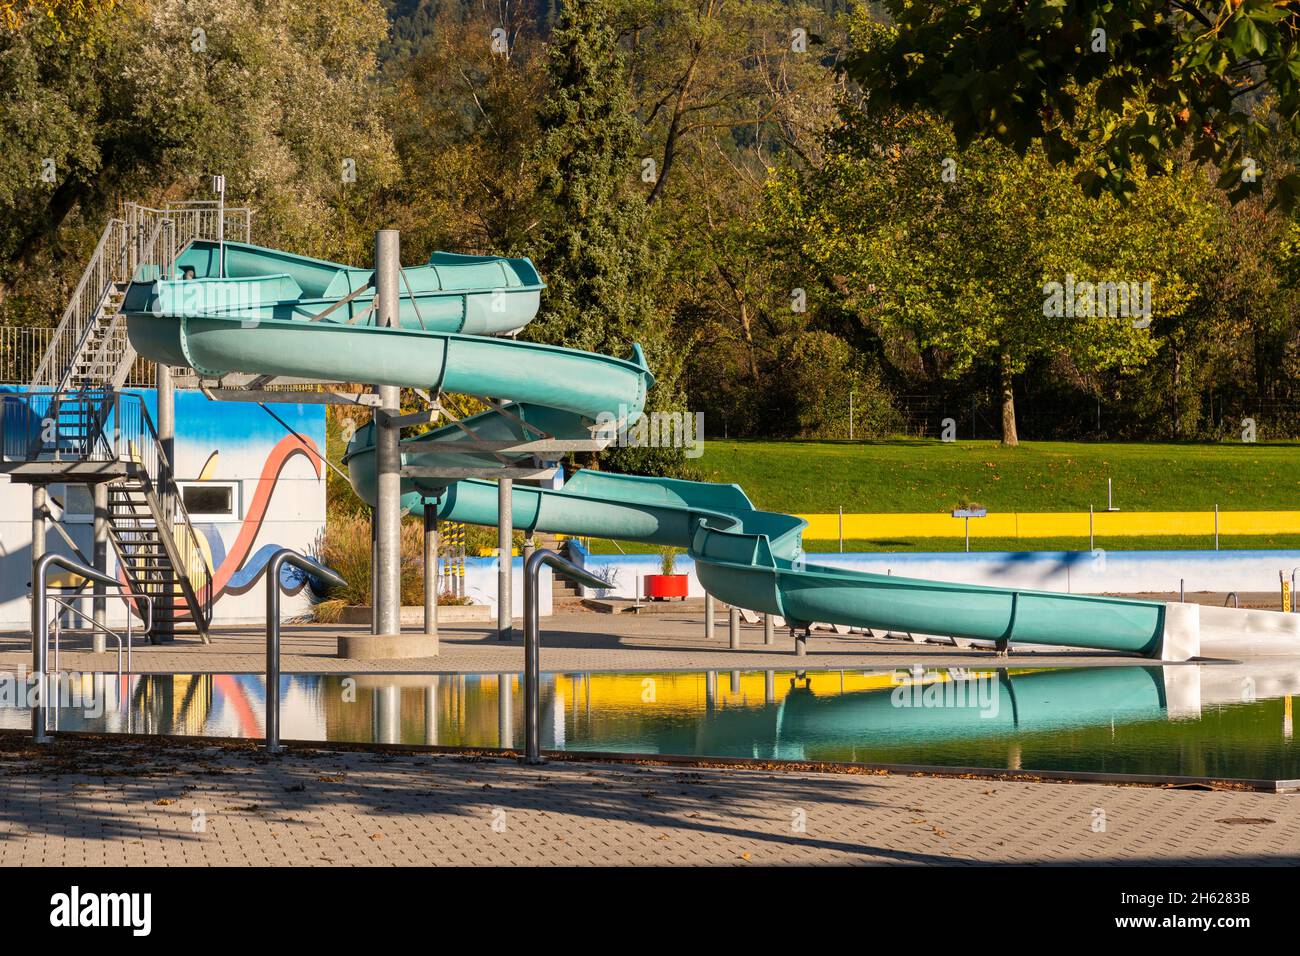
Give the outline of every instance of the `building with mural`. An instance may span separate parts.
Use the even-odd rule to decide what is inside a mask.
[[[175,480],[213,574],[213,624],[259,623],[265,618],[264,590],[257,585],[272,554],[282,546],[313,554],[326,525],[325,409],[322,405],[277,403],[274,416],[256,403],[211,401],[199,391],[176,390]],[[31,574],[32,499],[29,487],[0,474],[0,630],[25,630],[30,624],[29,582]],[[92,551],[93,499],[88,485],[51,485],[48,495],[63,531],[86,555]],[[311,600],[299,582],[292,582],[282,604],[287,615],[303,614]],[[73,555],[73,550],[56,528],[47,533],[47,549]],[[141,396],[150,415],[156,419],[156,397],[153,389],[127,389]],[[123,605],[110,601],[109,620],[124,620]],[[109,549],[109,572],[121,579],[116,557]],[[26,391],[22,386],[0,386],[0,392],[16,395]]]

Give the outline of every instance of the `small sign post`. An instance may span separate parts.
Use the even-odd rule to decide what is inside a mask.
[[[216,228],[218,248],[218,278],[225,278],[224,241],[224,205],[226,181],[223,173],[212,176],[212,190],[217,196],[217,217]]]
[[[970,518],[982,518],[987,516],[987,509],[982,507],[972,507],[968,508],[961,508],[955,509],[952,513],[952,517],[965,519],[965,551],[970,552],[969,543],[970,539],[969,522]]]

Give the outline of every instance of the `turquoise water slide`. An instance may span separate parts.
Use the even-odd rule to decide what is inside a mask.
[[[216,375],[235,372],[435,389],[503,400],[507,416],[492,410],[402,441],[403,464],[431,471],[497,466],[532,456],[448,453],[447,444],[472,440],[530,440],[539,431],[558,439],[590,439],[597,424],[640,416],[654,379],[639,348],[623,359],[483,334],[516,330],[533,318],[542,282],[529,261],[435,254],[427,265],[404,269],[400,328],[377,328],[367,291],[345,300],[369,281],[373,272],[244,244],[226,243],[223,274],[214,244],[194,242],[181,256],[174,280],[141,275],[129,290],[123,307],[133,347],[149,359]],[[793,627],[818,622],[956,637],[1104,649],[1159,657],[1165,632],[1167,606],[1155,602],[928,581],[836,569],[807,562],[802,549],[802,519],[756,509],[738,486],[608,474],[582,469],[558,491],[515,485],[512,518],[517,529],[681,546],[688,549],[703,587],[727,604],[783,616]],[[404,479],[403,505],[418,514],[431,507],[444,519],[489,525],[497,524],[497,485],[489,480]],[[370,427],[357,431],[344,460],[361,499],[375,503],[375,467]]]

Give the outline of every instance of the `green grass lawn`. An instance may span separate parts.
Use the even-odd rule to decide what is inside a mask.
[[[874,442],[785,442],[708,440],[702,457],[693,462],[706,480],[739,484],[759,508],[790,513],[877,512],[943,512],[974,501],[996,512],[1086,511],[1090,504],[1099,510],[1106,508],[1106,479],[1112,479],[1115,505],[1125,511],[1211,511],[1216,504],[1223,510],[1300,510],[1300,444],[1292,442],[1247,444],[1031,442],[1012,449],[987,441],[953,442],[904,439]],[[1214,548],[1213,536],[1096,538],[1094,546],[1111,550],[1182,550]],[[963,551],[964,538],[846,540],[845,552]],[[1087,550],[1087,537],[1042,539],[971,539],[972,551]],[[1300,549],[1300,526],[1294,535],[1220,537],[1222,549]],[[592,540],[595,553],[653,553],[653,546]],[[840,544],[835,540],[804,542],[808,552],[835,552]]]
[[[1090,503],[1099,510],[1106,507],[1106,479],[1113,479],[1114,504],[1125,511],[1222,510],[1300,510],[1300,447],[1297,443],[1217,444],[1032,442],[1010,449],[985,441],[896,440],[873,442],[765,442],[709,439],[694,464],[708,481],[739,483],[759,508],[783,512],[832,513],[840,506],[847,512],[945,512],[960,504],[978,502],[993,511],[1086,511]]]

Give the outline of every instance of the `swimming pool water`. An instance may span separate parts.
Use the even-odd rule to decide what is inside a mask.
[[[542,683],[542,748],[644,754],[934,765],[1056,771],[1202,776],[1275,780],[1300,778],[1300,750],[1292,734],[1292,693],[1300,693],[1300,663],[1283,662],[1265,665],[1118,666],[1051,669],[1005,668],[862,671],[781,671],[545,674]],[[442,745],[491,748],[523,745],[522,676],[515,674],[385,676],[286,675],[281,686],[283,739]],[[81,675],[74,683],[82,698],[50,715],[57,729],[258,738],[263,735],[264,685],[261,675],[131,675]],[[28,727],[27,710],[0,706],[0,727]]]

